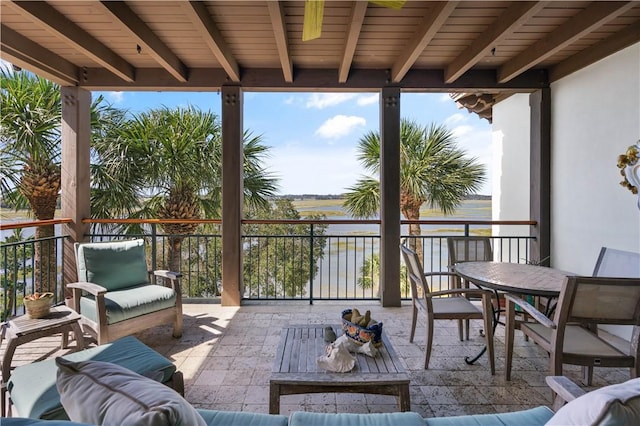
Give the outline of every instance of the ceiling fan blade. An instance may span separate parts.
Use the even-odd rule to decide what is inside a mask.
[[[369,0],[373,3],[382,6],[394,9],[400,9],[406,2],[406,0]]]
[[[324,4],[324,0],[305,0],[305,6],[303,28],[302,41],[309,41],[320,37],[322,27]]]

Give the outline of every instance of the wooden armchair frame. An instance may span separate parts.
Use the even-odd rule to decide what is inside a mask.
[[[148,271],[150,285],[154,285],[159,278],[163,286],[171,288],[175,295],[175,304],[171,307],[158,310],[129,318],[109,324],[105,299],[110,291],[102,285],[83,281],[66,284],[71,289],[73,295],[72,308],[81,315],[81,322],[84,332],[94,337],[99,345],[113,341],[119,338],[139,332],[160,324],[173,324],[173,337],[180,338],[183,330],[182,295],[180,282],[181,274],[165,270]],[[84,293],[92,295],[96,304],[96,321],[82,314],[81,307],[81,299]],[[76,259],[78,255],[78,243],[76,243]]]

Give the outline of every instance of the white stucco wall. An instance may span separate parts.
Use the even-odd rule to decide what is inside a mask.
[[[491,171],[493,175],[492,180],[492,215],[494,220],[529,220],[529,204],[530,151],[529,144],[530,132],[529,119],[529,94],[516,94],[497,104],[493,107],[492,140],[493,166]],[[498,236],[529,236],[529,226],[493,225],[492,234]],[[516,261],[519,259],[505,259],[497,247],[495,255],[497,259]],[[522,119],[523,114],[527,120]]]
[[[581,275],[591,275],[601,246],[636,252],[640,252],[640,210],[637,205],[637,197],[618,184],[622,178],[616,165],[618,156],[640,139],[640,42],[556,82],[551,87],[551,266]],[[528,217],[528,167],[521,164],[529,155],[529,114],[528,95],[517,95],[497,104],[493,111],[494,148],[503,149],[502,154],[495,153],[493,205],[494,219],[512,219],[514,215]],[[628,339],[631,333],[630,327],[607,327],[608,331]]]
[[[640,210],[637,206],[637,197],[618,184],[622,178],[617,167],[617,157],[640,138],[640,42],[551,84],[552,129],[551,138],[551,263],[554,267],[584,275],[591,275],[601,246],[606,246],[640,253]],[[498,152],[494,154],[493,219],[519,219],[529,217],[529,166],[529,112],[528,95],[520,94],[509,98],[497,104],[493,111],[493,143],[496,150],[502,149],[502,155]]]
[[[640,140],[640,42],[552,84],[551,89],[552,102],[551,201],[551,250],[553,266],[580,274],[590,275],[602,245],[640,253],[640,210],[637,205],[637,199],[631,192],[619,185],[622,178],[616,165],[618,156],[626,151],[627,147]]]

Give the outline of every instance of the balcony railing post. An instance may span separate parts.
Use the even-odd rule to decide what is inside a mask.
[[[311,306],[313,303],[313,296],[314,270],[314,255],[313,257],[314,249],[314,225],[312,222],[310,225],[310,238],[309,261],[310,290],[309,301]]]
[[[152,254],[151,259],[151,270],[153,271],[157,270],[157,224],[153,223],[151,225],[151,252]]]

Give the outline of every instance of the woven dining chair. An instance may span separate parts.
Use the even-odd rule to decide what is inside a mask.
[[[513,354],[514,332],[516,327],[515,316],[515,304],[529,313],[534,322],[520,322],[519,329],[527,336],[550,354],[550,375],[562,375],[563,363],[588,367],[630,367],[632,378],[637,377],[640,360],[640,278],[585,277],[577,276],[570,276],[565,279],[552,320],[524,300],[506,293],[505,368],[505,378],[510,381]],[[619,348],[598,332],[598,324],[629,325],[634,327],[633,335],[628,348]]]
[[[448,257],[448,267],[449,271],[453,271],[453,267],[456,263],[472,261],[493,261],[493,253],[490,237],[466,236],[456,236],[454,237],[447,237]],[[450,281],[450,288],[469,288],[470,286],[466,280],[462,280],[459,276],[454,274]],[[464,329],[467,341],[469,338],[469,333],[470,325],[468,320],[464,320]],[[462,319],[461,321],[460,330],[462,330]]]
[[[409,342],[414,341],[416,325],[418,317],[418,312],[424,313],[426,322],[426,343],[424,368],[428,369],[432,349],[434,325],[434,320],[463,320],[478,319],[484,321],[486,345],[490,363],[491,375],[495,374],[495,368],[491,303],[492,294],[489,290],[460,288],[431,292],[427,278],[437,276],[452,276],[456,273],[446,271],[425,273],[417,253],[404,245],[400,245],[411,286],[412,302],[412,322]],[[477,306],[464,296],[473,296],[482,300],[482,310]]]

